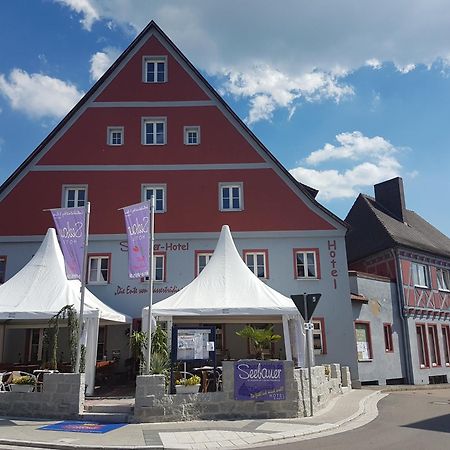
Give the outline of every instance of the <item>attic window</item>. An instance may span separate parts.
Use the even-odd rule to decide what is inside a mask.
[[[143,81],[146,83],[162,83],[167,82],[167,57],[163,56],[145,56],[143,62]]]

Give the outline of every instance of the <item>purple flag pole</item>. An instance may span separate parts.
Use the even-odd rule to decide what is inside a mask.
[[[155,197],[152,195],[150,198],[150,209],[149,213],[150,225],[150,241],[149,264],[149,302],[148,325],[148,338],[147,361],[146,374],[151,374],[150,364],[151,366],[151,356],[152,334],[151,325],[152,327],[152,314],[153,292],[153,267],[154,263],[153,259],[154,255],[154,219],[155,201]]]
[[[87,269],[87,260],[88,242],[89,228],[90,206],[90,202],[87,203],[85,210],[86,217],[85,220],[85,242],[83,256],[83,261],[81,277],[80,307],[79,318],[79,325],[78,338],[76,358],[75,373],[80,373],[81,351],[81,346],[83,327],[84,306],[86,281]]]

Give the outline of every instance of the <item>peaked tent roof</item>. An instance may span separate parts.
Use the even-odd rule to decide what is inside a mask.
[[[220,315],[233,316],[252,315],[256,316],[273,315],[297,315],[298,311],[291,299],[279,293],[257,278],[244,262],[238,252],[233,241],[228,225],[224,225],[213,255],[204,269],[191,283],[175,294],[153,305],[152,314],[156,316],[213,316]]]
[[[327,216],[337,224],[345,228],[349,228],[347,224],[315,199],[319,191],[296,180],[290,173],[275,157],[246,125],[196,68],[178,48],[156,23],[152,20],[139,34],[103,75],[91,88],[41,143],[17,169],[6,180],[0,187],[0,198],[5,191],[8,192],[8,187],[14,184],[15,180],[29,167],[38,161],[41,155],[52,141],[86,104],[100,92],[102,87],[113,74],[115,70],[119,68],[121,64],[139,45],[149,32],[154,32],[160,36],[165,42],[189,68],[203,85],[210,96],[217,100],[220,105],[227,111],[236,122],[237,126],[241,128],[241,132],[247,135],[275,166],[281,174],[301,192],[312,205]]]
[[[64,258],[57,240],[55,229],[49,228],[45,237],[40,247],[28,264],[19,271],[16,275],[0,286],[0,320],[20,320],[49,319],[67,305],[73,305],[79,312],[80,304],[80,291],[81,283],[77,280],[67,280],[64,264]],[[128,322],[132,320],[127,316],[116,311],[106,305],[86,288],[85,297],[85,307],[84,312],[87,317],[98,314],[101,319],[116,322]]]

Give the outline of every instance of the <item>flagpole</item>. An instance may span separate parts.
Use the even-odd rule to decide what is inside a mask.
[[[87,262],[88,242],[89,228],[90,206],[90,202],[87,202],[86,208],[85,229],[85,239],[83,255],[83,266],[81,275],[80,302],[79,320],[78,339],[77,348],[75,369],[75,373],[80,373],[81,353],[81,344],[83,328],[84,304],[87,269]]]
[[[154,217],[155,201],[155,197],[152,195],[150,198],[150,234],[149,269],[149,300],[148,323],[148,328],[147,361],[146,374],[151,374],[150,364],[151,366],[151,357],[152,335],[151,324],[152,326],[152,314],[153,292],[153,273],[154,239]]]

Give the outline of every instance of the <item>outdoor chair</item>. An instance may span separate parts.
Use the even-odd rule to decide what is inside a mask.
[[[207,392],[220,391],[222,390],[222,374],[220,370],[216,369],[217,370],[208,371],[207,385],[206,390]]]
[[[37,386],[37,380],[36,376],[30,373],[22,371],[11,371],[7,372],[4,372],[1,377],[1,384],[2,384],[5,391],[12,391],[11,385],[15,384],[14,379],[25,376],[31,378],[33,382],[32,387],[33,385],[33,391],[36,390]]]

